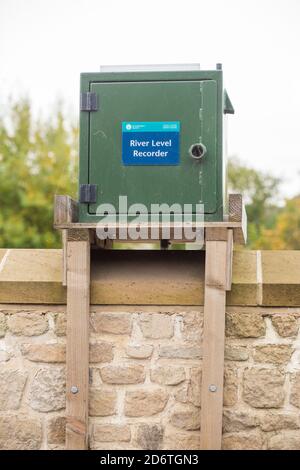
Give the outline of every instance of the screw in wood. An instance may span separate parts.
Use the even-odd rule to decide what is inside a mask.
[[[72,394],[77,394],[79,390],[77,386],[72,386],[70,390]]]
[[[213,384],[209,385],[209,391],[212,392],[216,392],[217,390],[217,386]]]

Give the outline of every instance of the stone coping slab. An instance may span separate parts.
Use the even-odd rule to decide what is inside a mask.
[[[135,250],[123,251],[96,250],[92,254],[91,277],[91,303],[102,305],[203,305],[204,295],[204,269],[205,253],[200,251],[139,251]],[[227,305],[270,306],[300,306],[300,251],[264,251],[238,250],[234,252],[232,290],[227,295]],[[62,251],[58,249],[0,249],[0,303],[45,304],[64,304],[66,300],[66,288],[62,286]]]

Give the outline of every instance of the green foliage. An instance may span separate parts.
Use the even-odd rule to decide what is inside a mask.
[[[78,129],[74,127],[67,127],[61,110],[57,111],[53,121],[33,120],[29,101],[23,98],[20,102],[12,104],[9,119],[0,119],[0,247],[14,247],[48,248],[60,246],[60,234],[53,229],[53,203],[54,193],[76,195],[76,182],[78,154],[77,145]]]
[[[245,202],[248,220],[248,246],[252,248],[258,247],[262,233],[265,229],[270,229],[274,226],[277,217],[280,210],[278,206],[278,196],[281,180],[275,177],[245,166],[238,159],[233,159],[229,161],[228,170],[228,184],[230,192],[238,192],[243,194]]]
[[[40,248],[61,247],[60,235],[53,227],[53,202],[54,194],[68,194],[76,198],[77,188],[78,144],[78,128],[70,125],[65,119],[61,110],[57,109],[53,119],[43,120],[33,120],[29,101],[24,99],[11,105],[8,118],[0,120],[0,246],[15,248],[21,247]],[[246,166],[236,159],[229,161],[229,191],[242,193],[245,199],[248,218],[248,247],[253,248],[278,249],[300,249],[300,197],[287,200],[284,207],[278,205],[278,196],[281,180]],[[183,250],[184,244],[177,247]]]
[[[261,236],[257,244],[259,248],[266,249],[300,249],[300,196],[287,200],[284,207],[279,212],[273,227],[271,228],[264,228],[262,231]]]

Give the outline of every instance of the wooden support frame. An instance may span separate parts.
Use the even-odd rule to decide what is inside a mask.
[[[90,235],[88,230],[81,230],[68,232],[67,247],[67,336],[66,361],[66,448],[70,450],[75,449],[82,450],[87,449],[88,443],[88,394],[89,372],[89,321],[90,299]]]
[[[70,224],[78,222],[78,204],[75,200],[68,196],[60,195],[54,195],[54,227],[61,224]],[[63,271],[62,282],[63,286],[67,286],[67,229],[62,229],[61,232],[62,237],[63,259],[62,269]]]
[[[63,249],[63,284],[67,286],[67,350],[66,367],[67,371],[66,412],[67,416],[66,433],[66,449],[83,450],[88,448],[88,409],[89,339],[90,279],[90,252],[91,244],[103,248],[111,248],[112,240],[100,241],[95,238],[96,224],[78,223],[78,203],[67,196],[55,196],[54,227],[62,231]],[[233,243],[246,244],[247,219],[241,195],[232,193],[229,197],[229,213],[227,219],[222,222],[206,222],[201,226],[205,231],[206,250],[203,349],[202,387],[201,398],[201,449],[221,449],[222,431],[224,362],[226,291],[231,289]],[[161,234],[163,228],[160,223],[159,228]],[[117,234],[121,227],[117,225]],[[175,227],[169,224],[173,231]]]
[[[233,239],[232,229],[219,230],[209,229],[206,234],[205,285],[204,312],[203,341],[202,383],[201,392],[201,429],[200,444],[201,450],[221,450],[222,432],[223,398],[224,364],[225,328],[226,290],[230,290],[231,286]]]
[[[183,228],[187,226],[194,229],[200,228],[207,229],[215,229],[216,231],[224,229],[233,229],[233,238],[235,243],[240,244],[245,244],[247,237],[247,221],[245,209],[243,205],[242,196],[239,194],[230,194],[228,204],[228,214],[223,221],[217,222],[209,222],[207,221],[199,223],[194,222],[188,223],[176,223],[172,222],[152,224],[148,223],[143,223],[139,224],[139,228],[145,228],[149,230],[149,239],[141,241],[144,243],[149,242],[156,242],[162,239],[174,240],[178,243],[185,243],[191,241],[184,238],[178,239],[175,235],[176,228]],[[101,223],[82,223],[78,222],[78,203],[68,196],[55,196],[54,221],[54,227],[59,230],[72,229],[88,229],[95,232],[97,227],[101,228]],[[108,230],[115,230],[116,234],[115,241],[124,241],[129,242],[132,240],[121,238],[120,233],[129,229],[130,223],[112,223],[107,226],[107,224],[102,225]],[[158,239],[151,239],[151,232],[150,228],[158,231]],[[163,229],[167,229],[171,232],[168,237],[164,237]],[[142,240],[134,240],[135,243]]]

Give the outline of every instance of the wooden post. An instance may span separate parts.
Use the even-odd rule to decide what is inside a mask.
[[[67,286],[67,229],[63,229],[62,231],[61,229],[62,248],[62,284],[63,286]]]
[[[89,319],[90,297],[90,245],[89,230],[68,230],[67,255],[67,338],[66,363],[66,449],[73,450],[82,450],[87,449],[88,443],[88,393],[89,371]]]
[[[200,446],[201,450],[221,450],[222,432],[223,396],[224,365],[225,321],[226,291],[231,285],[232,239],[232,231],[227,229],[206,229],[205,286],[204,313],[203,350],[202,384],[201,395],[201,429]]]
[[[61,195],[54,195],[54,225],[58,225],[62,223],[73,223],[78,221],[78,203],[69,196]],[[62,278],[62,282],[63,286],[67,286],[67,229],[62,229],[62,249],[63,255],[62,264],[63,262],[62,270],[63,274]]]

